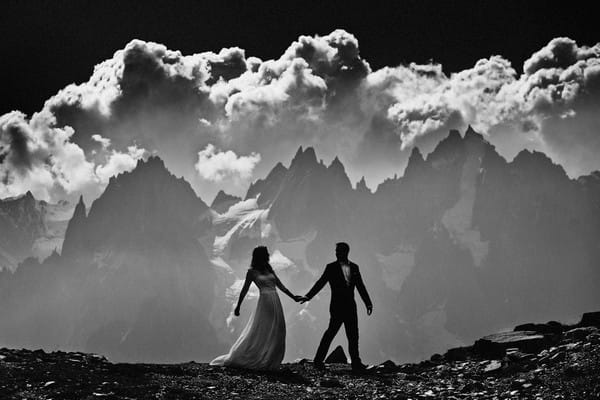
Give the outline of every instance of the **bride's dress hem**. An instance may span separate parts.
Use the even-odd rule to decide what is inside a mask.
[[[266,275],[259,274],[254,280],[260,291],[258,302],[245,327],[236,341],[232,346],[229,353],[218,357],[210,362],[210,366],[221,366],[242,369],[273,371],[280,367],[285,351],[286,326],[282,306],[275,285],[274,275],[270,274]]]

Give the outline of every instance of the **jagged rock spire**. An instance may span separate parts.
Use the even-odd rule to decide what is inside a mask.
[[[452,141],[462,139],[462,138],[459,131],[455,129],[451,129],[449,132],[448,136],[443,140]]]
[[[485,140],[482,134],[479,133],[474,130],[470,124],[467,128],[467,130],[465,132],[464,139],[466,140],[470,139],[474,139],[478,140],[483,141]]]
[[[356,187],[356,189],[357,191],[362,193],[371,192],[366,183],[365,177],[363,175],[361,179],[361,180],[357,182]]]
[[[340,173],[345,175],[345,168],[337,156],[336,156],[329,166],[327,167],[329,171],[339,174]]]
[[[337,156],[336,156],[329,166],[328,165],[327,170],[333,177],[333,178],[339,182],[342,182],[344,186],[350,187],[351,189],[352,185],[346,173],[344,166]]]
[[[215,211],[222,213],[227,211],[231,205],[232,205],[242,200],[240,197],[234,196],[227,193],[223,190],[220,190],[215,197],[210,207]]]
[[[82,194],[74,210],[73,215],[68,224],[65,234],[62,250],[62,255],[70,255],[81,249],[83,244],[82,240],[83,240],[82,230],[85,224],[87,216],[86,208]]]
[[[264,179],[260,179],[251,184],[247,191],[245,199],[255,198],[260,195],[259,200],[260,204],[266,204],[263,202],[268,202],[272,201],[281,183],[282,179],[286,176],[288,169],[279,161]]]
[[[308,146],[305,150],[300,146],[290,165],[290,169],[295,168],[299,166],[305,167],[314,165],[318,165],[318,161],[315,152],[314,148]]]
[[[412,150],[408,160],[407,165],[404,172],[404,177],[411,177],[425,168],[426,164],[425,160],[423,156],[418,147],[414,146]]]

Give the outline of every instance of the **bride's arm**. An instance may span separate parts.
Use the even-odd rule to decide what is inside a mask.
[[[276,285],[280,290],[295,301],[299,300],[298,299],[298,296],[296,296],[289,291],[282,283],[277,276],[277,275],[273,274],[275,275]]]
[[[250,268],[247,272],[244,284],[240,293],[237,305],[234,311],[234,315],[239,316],[240,314],[240,310],[241,304],[246,295],[253,280],[253,274],[251,269]]]

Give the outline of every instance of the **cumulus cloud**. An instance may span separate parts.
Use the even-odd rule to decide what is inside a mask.
[[[370,186],[395,173],[401,173],[413,145],[428,153],[450,129],[464,130],[469,124],[482,133],[509,159],[523,148],[544,150],[573,176],[600,168],[600,112],[600,43],[589,48],[565,37],[554,39],[527,60],[520,75],[508,60],[497,54],[481,59],[471,68],[446,74],[441,64],[408,64],[373,70],[361,56],[357,37],[341,29],[327,35],[300,36],[277,59],[261,60],[236,47],[187,55],[157,43],[134,40],[95,67],[89,81],[64,87],[29,119],[17,111],[0,117],[0,151],[1,195],[35,187],[48,198],[94,186],[100,189],[110,175],[130,168],[142,149],[149,149],[161,156],[172,171],[187,178],[202,197],[209,198],[220,189],[242,195],[249,180],[263,176],[277,162],[291,158],[298,145],[313,145],[324,159],[340,156],[352,180],[365,175]]]
[[[255,167],[262,157],[257,153],[252,153],[247,156],[239,156],[231,150],[222,152],[217,150],[214,145],[210,144],[203,150],[198,153],[198,160],[194,167],[203,178],[211,181],[220,182],[226,179],[239,179],[246,180],[250,178]]]
[[[56,128],[54,116],[45,112],[34,114],[30,120],[21,112],[11,112],[0,117],[0,175],[2,179],[0,186],[0,197],[14,196],[29,190],[38,198],[53,201],[81,193],[91,197],[97,196],[107,182],[109,177],[134,167],[136,160],[142,157],[144,150],[131,145],[127,153],[112,150],[105,164],[89,160],[82,148],[70,141],[74,133],[73,129],[68,126]],[[99,136],[95,138],[102,144],[103,154],[111,144],[108,140]]]
[[[111,142],[110,139],[106,138],[103,137],[97,134],[95,134],[91,136],[92,140],[93,140],[101,144],[102,148],[105,149],[109,147]]]
[[[519,93],[522,97],[524,113],[536,123],[538,132],[547,147],[548,153],[557,161],[564,165],[572,176],[587,173],[591,170],[600,168],[600,159],[598,155],[600,148],[600,88],[600,43],[592,47],[580,46],[574,41],[568,38],[555,38],[546,46],[532,55],[524,64],[524,73],[519,82]]]
[[[106,184],[110,178],[123,172],[130,171],[137,165],[137,161],[143,158],[146,152],[144,149],[139,148],[135,145],[127,147],[127,152],[120,152],[112,150],[105,164],[98,165],[95,169],[95,173],[101,183]]]

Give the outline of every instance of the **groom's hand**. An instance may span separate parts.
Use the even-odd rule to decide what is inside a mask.
[[[240,308],[238,307],[236,307],[234,311],[234,314],[236,317],[240,315]]]
[[[310,300],[307,296],[300,296],[299,302],[302,304]]]
[[[367,306],[367,315],[371,316],[369,315],[371,315],[373,310],[373,306],[372,305],[368,305],[370,306]]]

